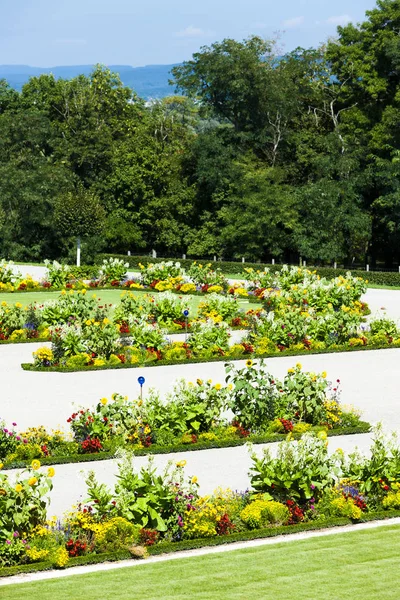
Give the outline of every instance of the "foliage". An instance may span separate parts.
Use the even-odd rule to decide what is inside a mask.
[[[312,498],[316,498],[323,493],[324,489],[332,486],[341,473],[342,455],[338,452],[329,456],[324,437],[306,433],[298,442],[288,440],[280,443],[278,447],[277,456],[273,458],[270,449],[265,449],[261,460],[253,453],[251,457],[253,462],[251,482],[254,490],[260,493],[268,493],[273,498],[280,501],[290,499],[304,502]]]

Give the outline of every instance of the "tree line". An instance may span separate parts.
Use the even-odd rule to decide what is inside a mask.
[[[275,42],[253,36],[241,42],[229,38],[202,48],[188,61],[173,69],[171,76],[179,95],[148,103],[122,84],[118,76],[98,65],[90,75],[63,81],[47,74],[31,78],[19,93],[0,80],[0,256],[22,261],[73,256],[75,236],[82,236],[86,261],[102,251],[146,253],[153,249],[163,255],[213,256],[231,258],[297,260],[299,256],[317,263],[364,261],[389,265],[400,263],[400,0],[378,0],[376,8],[367,12],[365,22],[338,27],[337,38],[316,49],[299,49],[281,56]]]

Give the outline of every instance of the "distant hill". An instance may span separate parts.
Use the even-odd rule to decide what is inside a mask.
[[[169,85],[170,71],[175,65],[150,65],[142,67],[133,67],[126,65],[109,65],[110,70],[118,73],[124,85],[131,87],[139,96],[146,99],[155,98],[160,98],[174,94],[174,87]],[[6,79],[10,86],[20,91],[30,77],[45,74],[53,73],[56,78],[70,79],[81,74],[85,75],[89,75],[94,65],[58,66],[49,68],[33,67],[25,65],[0,65],[0,79]]]

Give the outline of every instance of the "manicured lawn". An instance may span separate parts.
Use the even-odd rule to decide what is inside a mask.
[[[400,526],[386,526],[375,530],[354,532],[251,549],[191,558],[155,564],[145,564],[135,567],[52,580],[4,587],[0,589],[0,597],[5,600],[19,600],[24,597],[33,600],[81,600],[94,599],[133,600],[145,598],[149,600],[230,600],[235,599],[272,600],[344,600],[358,598],[365,600],[398,600],[400,580]]]
[[[26,306],[33,302],[37,302],[41,303],[50,300],[55,300],[60,294],[60,292],[25,292],[21,293],[0,293],[0,303],[4,301],[10,304],[13,304],[18,302],[25,306]],[[88,289],[87,294],[91,294],[95,293],[98,298],[107,303],[114,304],[119,304],[122,292],[121,290],[95,290]],[[205,296],[187,296],[190,312],[195,313],[200,302],[202,302]],[[246,310],[255,309],[262,304],[250,303],[245,300],[239,300],[240,306]],[[135,290],[131,290],[133,294],[138,296],[147,293]],[[157,297],[158,293],[153,295]]]
[[[387,286],[383,285],[375,284],[368,283],[368,288],[372,289],[376,289],[395,290],[400,290],[400,286]]]

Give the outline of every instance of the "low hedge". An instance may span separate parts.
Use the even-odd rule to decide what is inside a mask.
[[[241,361],[249,359],[256,360],[264,358],[276,358],[290,356],[294,357],[298,356],[322,354],[328,354],[348,352],[357,352],[377,350],[396,349],[400,349],[398,346],[390,345],[381,345],[359,346],[353,347],[345,346],[333,349],[329,348],[314,350],[288,350],[277,353],[267,353],[256,355],[252,355],[248,354],[240,357],[218,356],[209,358],[201,358],[187,359],[178,361],[168,360],[159,360],[147,363],[130,364],[122,363],[115,365],[96,366],[92,365],[74,368],[63,366],[40,367],[36,366],[32,363],[22,363],[21,368],[26,371],[57,372],[67,373],[85,371],[83,372],[102,370],[140,368],[154,367],[217,362],[228,362]]]
[[[183,444],[179,443],[167,446],[158,446],[155,444],[147,448],[134,449],[135,456],[141,456],[161,454],[168,454],[197,451],[220,448],[238,447],[250,442],[256,445],[274,443],[282,441],[287,438],[287,434],[280,434],[261,435],[253,435],[246,438],[242,438],[223,440],[215,440],[204,442],[199,442],[192,444]],[[103,452],[96,454],[81,454],[66,456],[41,457],[40,461],[42,465],[51,465],[81,463],[111,460],[115,458],[115,451],[111,452]],[[368,433],[371,429],[371,425],[368,422],[360,421],[359,425],[354,427],[339,428],[328,431],[328,436],[333,437]],[[26,461],[14,461],[3,466],[3,470],[26,468]],[[292,434],[293,439],[300,439],[302,434],[298,433]]]
[[[177,542],[162,542],[153,546],[147,547],[148,555],[155,556],[203,548],[213,547],[242,542],[265,539],[305,532],[323,530],[352,525],[359,523],[382,520],[388,521],[400,516],[400,509],[386,512],[365,513],[359,521],[355,522],[347,518],[331,518],[319,521],[248,531],[210,538],[202,538]],[[70,558],[65,568],[131,559],[136,561],[128,551],[119,551],[112,553],[106,553]],[[37,563],[0,568],[0,577],[8,577],[20,574],[44,571],[54,570],[54,566],[48,561]]]
[[[195,262],[210,263],[221,271],[226,274],[242,274],[244,268],[263,269],[267,267],[273,272],[280,271],[283,265],[262,263],[246,262],[214,261],[205,259],[196,261],[193,259],[174,259],[152,258],[148,256],[129,256],[114,254],[99,254],[96,259],[99,264],[105,259],[114,258],[119,258],[130,264],[130,268],[139,269],[139,263],[144,265],[158,263],[167,260],[172,260],[180,262],[181,266],[187,270]],[[374,271],[368,271],[348,268],[318,267],[307,265],[309,269],[317,272],[320,276],[328,279],[332,279],[338,276],[343,275],[350,271],[353,276],[363,278],[373,284],[388,286],[400,286],[400,273],[396,272]]]

